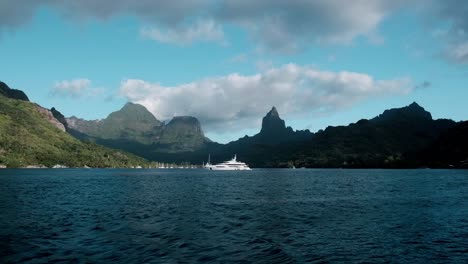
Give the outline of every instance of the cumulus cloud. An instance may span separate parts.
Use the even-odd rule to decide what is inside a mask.
[[[0,3],[0,29],[7,29],[16,27],[23,24],[27,22],[31,19],[34,14],[36,10],[40,5],[39,1],[33,0],[22,0],[18,1],[12,0],[2,0]]]
[[[197,41],[209,41],[220,42],[224,37],[223,28],[227,25],[245,29],[252,40],[259,44],[260,49],[284,53],[296,52],[308,47],[311,43],[334,44],[351,43],[356,37],[364,37],[373,43],[383,43],[385,36],[379,33],[379,25],[389,16],[399,9],[421,9],[420,15],[430,20],[434,20],[436,25],[445,24],[450,27],[444,56],[453,61],[461,63],[468,62],[464,47],[468,41],[468,21],[466,17],[468,10],[468,1],[450,0],[439,1],[435,0],[294,0],[162,0],[155,1],[151,0],[79,0],[1,0],[0,5],[0,29],[12,29],[29,21],[40,7],[47,7],[62,13],[64,18],[81,19],[107,19],[121,15],[137,16],[145,26],[140,33],[144,36],[157,41],[169,43],[185,44]]]
[[[245,0],[224,1],[224,8],[216,15],[219,19],[241,25],[248,29],[253,39],[257,40],[262,46],[270,49],[288,52],[296,51],[311,42],[324,43],[348,43],[358,36],[374,37],[376,35],[377,27],[387,14],[398,5],[394,2],[379,0],[356,0],[351,2],[340,0],[318,0],[308,1],[294,0],[290,1],[276,0],[259,0],[255,1]]]
[[[160,0],[156,1],[148,0],[135,1],[131,0],[82,0],[78,1],[72,0],[59,1],[55,0],[36,1],[32,0],[4,0],[0,6],[0,25],[7,25],[12,26],[20,24],[30,19],[36,9],[41,5],[51,7],[61,12],[67,18],[91,18],[106,19],[119,15],[133,15],[139,18],[150,26],[142,31],[143,35],[158,41],[174,43],[186,43],[196,40],[219,41],[222,36],[222,25],[228,24],[247,29],[252,39],[256,40],[262,48],[283,52],[292,52],[300,49],[312,42],[327,43],[348,43],[358,36],[367,36],[374,39],[379,24],[388,13],[392,11],[398,1],[378,0],[355,0],[351,3],[346,0],[312,0],[308,1],[298,0],[224,0],[220,1],[210,0]],[[193,23],[192,27],[186,24]]]
[[[464,64],[468,63],[468,39],[465,41],[461,41],[448,45],[448,46],[444,52],[445,57],[451,61],[458,63]]]
[[[139,33],[144,37],[158,41],[164,43],[174,43],[178,45],[185,45],[190,44],[194,42],[201,41],[215,41],[221,43],[225,43],[223,30],[221,26],[216,24],[213,20],[198,20],[195,24],[188,26],[178,26],[174,28],[169,28],[165,30],[161,30],[160,28],[153,27],[149,27],[143,28]]]
[[[468,1],[448,0],[443,1],[433,1],[425,7],[431,14],[429,18],[436,21],[432,24],[441,24],[445,26],[443,29],[438,28],[433,31],[433,36],[446,42],[446,46],[442,53],[443,57],[450,61],[457,63],[464,64],[468,63],[468,22],[466,14],[468,13]]]
[[[129,0],[81,0],[77,1],[73,0],[0,0],[0,30],[6,28],[13,28],[23,24],[29,21],[40,7],[46,7],[51,8],[63,14],[63,18],[80,19],[100,19],[104,20],[121,15],[130,15],[135,16],[148,23],[160,23],[169,26],[175,25],[183,21],[188,17],[197,17],[202,15],[214,0],[159,0],[155,1],[151,0],[141,0],[137,1]]]
[[[78,0],[48,0],[50,6],[55,7],[69,17],[80,18],[92,18],[107,19],[113,16],[124,15],[134,15],[146,21],[170,24],[176,24],[188,17],[201,14],[209,7],[213,0],[179,0],[175,1],[171,0],[141,0],[137,1],[131,0]]]
[[[90,79],[72,79],[74,80],[69,80],[57,81],[54,86],[50,91],[51,95],[55,96],[64,97],[78,98],[83,97],[90,97],[100,95],[105,91],[101,88],[96,88],[92,87]]]
[[[351,106],[358,102],[368,98],[389,95],[398,95],[410,92],[413,88],[409,79],[377,80],[366,74],[346,71],[340,72],[323,71],[309,67],[292,64],[288,64],[277,68],[273,68],[254,75],[241,75],[236,73],[225,76],[208,78],[171,87],[136,79],[128,79],[121,82],[120,94],[130,101],[144,105],[160,120],[166,120],[178,115],[190,115],[198,117],[207,131],[221,133],[231,129],[250,128],[255,127],[258,121],[273,105],[277,107],[283,115],[291,115],[303,113],[318,114],[331,112]]]

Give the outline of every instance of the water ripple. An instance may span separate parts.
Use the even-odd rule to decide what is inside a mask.
[[[326,263],[332,262],[383,263],[415,263],[428,262],[449,263],[467,263],[468,256],[468,171],[406,170],[256,170],[249,172],[218,172],[194,170],[0,170],[0,263],[31,262],[37,263],[56,262],[181,263]]]

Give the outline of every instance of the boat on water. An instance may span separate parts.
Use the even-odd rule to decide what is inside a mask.
[[[210,170],[251,170],[251,169],[247,164],[243,162],[237,161],[237,157],[235,154],[234,157],[230,160],[217,164],[211,164],[210,161],[210,156],[208,157],[208,161],[205,165],[204,163],[204,168]]]

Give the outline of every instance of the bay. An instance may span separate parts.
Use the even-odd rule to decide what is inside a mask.
[[[356,262],[385,263],[466,263],[468,259],[468,170],[420,170],[258,169],[249,171],[163,170],[77,169],[1,169],[0,174],[0,263],[28,262],[35,263],[59,262],[174,263],[300,263]]]

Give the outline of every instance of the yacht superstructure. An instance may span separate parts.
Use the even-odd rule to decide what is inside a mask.
[[[208,161],[204,166],[205,169],[214,170],[251,170],[251,169],[246,163],[237,161],[237,157],[235,154],[234,156],[231,160],[227,161],[217,164],[211,164],[210,162],[210,158],[209,156]]]

